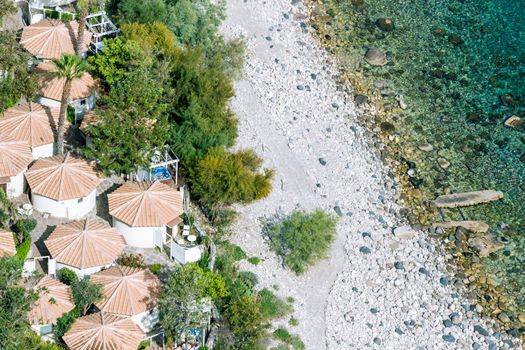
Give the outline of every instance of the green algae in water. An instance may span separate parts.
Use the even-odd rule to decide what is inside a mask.
[[[418,174],[424,181],[421,186],[425,199],[431,199],[449,190],[461,192],[485,189],[496,189],[505,193],[504,200],[490,204],[462,209],[468,219],[484,221],[491,225],[491,231],[509,241],[504,249],[481,261],[481,271],[497,279],[499,292],[507,300],[505,308],[514,321],[525,308],[525,131],[504,127],[504,121],[511,116],[525,117],[525,1],[443,0],[328,0],[314,10],[333,17],[321,31],[334,44],[334,51],[350,68],[369,78],[391,104],[397,105],[395,95],[403,95],[408,107],[395,115],[391,120],[400,136],[400,147],[411,151],[410,160],[416,162]],[[372,67],[363,61],[364,53],[373,46],[386,53],[389,64],[382,67]],[[418,146],[429,142],[435,149],[430,152],[419,151]],[[446,170],[439,166],[438,158],[447,159],[451,164]],[[393,27],[384,21],[378,22],[380,18],[393,19]],[[456,213],[450,213],[447,219],[458,218]]]

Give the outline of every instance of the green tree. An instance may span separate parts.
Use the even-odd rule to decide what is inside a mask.
[[[12,225],[14,218],[15,214],[15,210],[11,202],[7,196],[3,189],[0,189],[0,228],[8,229]]]
[[[103,79],[109,84],[111,85],[123,79],[128,72],[133,68],[133,61],[132,63],[133,55],[132,50],[125,40],[121,39],[121,37],[117,37],[113,39],[104,39],[104,51],[97,55],[88,58],[94,73]]]
[[[231,328],[235,336],[239,339],[239,343],[249,342],[250,343],[256,343],[262,339],[266,333],[266,331],[269,327],[269,325],[265,319],[261,310],[261,306],[257,298],[249,295],[243,295],[231,300],[226,309],[225,314],[231,326]]]
[[[163,0],[151,0],[146,2],[135,0],[123,0],[118,3],[118,18],[121,23],[128,23],[137,22],[143,24],[152,23],[156,21],[161,21],[165,23],[171,23],[173,20],[171,16],[171,10]]]
[[[220,275],[202,269],[196,264],[186,264],[170,273],[164,292],[159,302],[160,321],[169,336],[174,337],[177,341],[185,332],[186,334],[192,329],[205,327],[211,314],[212,302],[226,296],[227,292],[224,281]]]
[[[287,217],[279,221],[266,223],[265,229],[271,241],[271,247],[277,254],[283,258],[284,264],[297,274],[304,273],[308,267],[320,259],[324,258],[331,245],[335,238],[336,226],[337,221],[335,217],[318,208],[315,212],[309,213],[299,210],[294,212]]]
[[[271,189],[271,179],[273,175],[273,170],[265,169],[261,174],[260,169],[262,161],[256,155],[252,150],[242,150],[235,153],[231,153],[221,148],[214,148],[208,153],[205,158],[198,162],[192,174],[191,180],[193,193],[197,196],[208,214],[213,218],[216,212],[223,207],[237,202],[242,203],[247,203],[268,196]]]
[[[125,79],[113,87],[108,94],[102,98],[103,107],[97,110],[97,123],[89,127],[88,131],[92,139],[91,145],[83,151],[87,157],[97,159],[101,168],[108,172],[113,171],[120,173],[128,174],[141,168],[149,168],[150,159],[155,149],[164,145],[166,141],[168,130],[166,111],[166,104],[162,102],[163,90],[162,83],[148,69],[137,69],[127,75]]]
[[[102,298],[102,285],[98,284],[92,284],[89,280],[85,279],[79,279],[72,284],[72,289],[73,299],[77,309],[81,315],[85,315],[91,305],[101,300]]]
[[[58,148],[57,150],[58,154],[63,154],[64,148],[64,131],[67,108],[70,101],[72,84],[73,80],[81,78],[88,68],[88,64],[76,55],[63,55],[61,58],[53,60],[56,68],[50,73],[59,78],[65,78],[64,83],[58,122],[57,133],[57,144]]]
[[[58,343],[61,339],[64,334],[69,330],[77,318],[80,317],[80,313],[76,308],[58,318],[56,324],[53,328],[53,334],[56,342]]]

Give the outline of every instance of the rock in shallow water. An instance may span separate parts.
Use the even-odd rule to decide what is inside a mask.
[[[388,18],[379,18],[376,22],[376,24],[381,30],[386,31],[390,31],[394,30],[395,27],[394,22],[392,19]]]
[[[385,54],[380,50],[376,48],[372,47],[373,48],[368,49],[365,55],[365,61],[371,65],[374,66],[383,66],[387,64],[388,62]]]

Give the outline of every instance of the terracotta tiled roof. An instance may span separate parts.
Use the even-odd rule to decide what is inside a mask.
[[[14,140],[11,136],[7,136],[4,134],[0,134],[0,177],[9,177],[17,175],[26,169],[33,159],[32,154],[27,142]]]
[[[29,145],[32,148],[53,143],[55,142],[56,129],[58,124],[59,109],[55,108],[51,109],[45,108],[41,105],[36,103],[24,103],[15,106],[7,110],[0,118],[0,134],[5,134],[19,141],[26,141]]]
[[[114,266],[106,270],[98,272],[91,276],[90,280],[94,283],[103,284],[103,299],[95,305],[102,311],[131,316],[136,315],[153,308],[157,303],[161,287],[161,281],[152,273],[148,269],[134,268],[122,266]]]
[[[37,194],[58,201],[85,197],[95,189],[101,181],[99,175],[94,169],[86,160],[73,157],[68,153],[51,157],[38,159],[29,169],[26,173],[26,178],[33,194]]]
[[[73,302],[71,288],[55,279],[45,275],[34,288],[39,290],[39,299],[33,304],[28,316],[30,323],[34,325],[39,324],[55,324],[58,318],[64,314],[74,309],[75,306]]]
[[[76,39],[78,31],[78,21],[65,22],[55,19],[44,19],[44,20],[26,27],[23,30],[20,44],[35,57],[43,59],[53,59],[61,57],[64,54],[75,54]],[[84,44],[83,51],[87,51],[92,35],[87,29],[84,35]]]
[[[12,232],[0,229],[0,258],[8,257],[13,256],[16,252],[16,247],[13,234]]]
[[[183,193],[157,181],[155,182],[127,182],[115,191],[108,195],[109,205],[109,213],[114,217],[132,227],[157,227],[162,226],[175,219],[183,213]]]
[[[105,221],[94,219],[84,219],[86,220],[72,222],[57,226],[45,242],[45,244],[49,251],[52,257],[61,263],[81,269],[106,265],[114,262],[121,253],[125,246],[125,240],[120,234]]]
[[[130,317],[106,313],[97,313],[82,317],[76,320],[69,331],[62,338],[70,350],[136,350],[145,335],[139,327],[132,321]]]
[[[53,62],[42,62],[36,68],[36,72],[42,75],[40,79],[40,87],[38,93],[40,96],[59,101],[61,101],[65,78],[56,78],[51,72],[56,68]],[[85,72],[80,79],[76,79],[72,81],[70,100],[75,100],[88,97],[95,91],[97,84],[93,77],[89,73]]]

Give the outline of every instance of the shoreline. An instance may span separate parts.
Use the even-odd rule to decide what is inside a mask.
[[[293,316],[299,320],[299,327],[289,327],[291,332],[299,334],[308,349],[334,348],[351,349],[376,348],[388,349],[400,346],[407,349],[427,348],[456,349],[478,343],[480,347],[516,348],[504,342],[506,335],[494,336],[490,320],[481,320],[471,308],[469,303],[452,288],[453,275],[447,273],[444,258],[426,233],[413,232],[414,239],[403,240],[392,235],[392,230],[400,224],[397,181],[380,160],[380,149],[369,148],[368,132],[357,122],[360,117],[345,86],[336,83],[337,67],[308,31],[306,12],[302,4],[279,0],[270,5],[257,1],[229,0],[228,17],[223,26],[223,33],[228,37],[243,37],[247,42],[248,55],[244,78],[235,84],[237,96],[232,102],[232,107],[240,119],[238,147],[252,147],[265,161],[264,165],[275,169],[274,189],[268,198],[248,206],[237,208],[241,215],[233,228],[235,235],[231,239],[249,254],[264,259],[258,266],[243,264],[240,268],[256,272],[262,287],[279,286],[276,295],[295,298]],[[320,207],[333,212],[336,206],[343,215],[338,225],[338,235],[328,259],[321,261],[303,276],[298,277],[283,268],[260,234],[260,225],[255,224],[262,217],[274,215],[276,211],[291,212],[297,205],[308,210]],[[473,327],[480,326],[488,335],[483,335]],[[443,322],[447,319],[453,324],[449,328]]]

